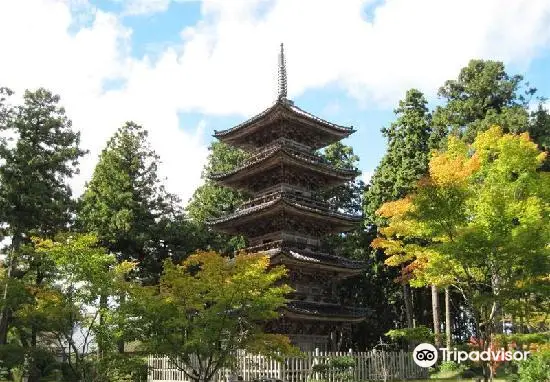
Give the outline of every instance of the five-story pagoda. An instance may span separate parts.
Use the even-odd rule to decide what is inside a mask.
[[[288,334],[294,343],[304,350],[336,350],[347,344],[351,330],[351,324],[365,319],[364,312],[342,304],[338,301],[337,288],[339,281],[362,272],[363,264],[323,252],[320,238],[329,234],[349,231],[361,220],[359,216],[348,215],[338,211],[338,206],[331,205],[318,196],[318,192],[353,180],[358,174],[357,170],[337,168],[328,163],[315,151],[349,136],[355,130],[325,121],[300,109],[287,99],[287,87],[286,68],[282,43],[279,59],[279,92],[277,101],[268,109],[231,129],[215,132],[214,136],[224,143],[250,152],[251,156],[243,165],[229,172],[209,175],[211,179],[224,186],[245,191],[253,196],[236,211],[222,218],[210,222],[214,229],[233,235],[242,234],[248,239],[248,252],[265,252],[269,254],[272,264],[284,264],[289,270],[289,283],[295,290],[283,311],[280,319],[266,324],[268,331]]]

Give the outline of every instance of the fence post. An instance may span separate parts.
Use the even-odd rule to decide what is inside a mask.
[[[405,366],[405,353],[402,348],[399,352],[399,359],[401,362],[401,378],[403,381],[407,378]]]

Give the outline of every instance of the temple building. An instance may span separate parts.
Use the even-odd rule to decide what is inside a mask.
[[[267,323],[267,331],[287,334],[295,344],[303,350],[319,349],[323,351],[338,350],[349,345],[352,324],[362,321],[365,317],[365,311],[342,304],[338,297],[338,285],[342,280],[360,274],[365,264],[322,251],[321,238],[327,235],[350,231],[361,221],[361,217],[341,213],[337,205],[332,205],[319,196],[319,192],[351,181],[360,173],[354,168],[336,168],[328,163],[316,151],[353,134],[353,128],[330,123],[299,108],[287,96],[287,80],[283,44],[279,58],[279,89],[277,101],[266,110],[233,128],[215,132],[214,136],[224,143],[244,150],[252,154],[244,164],[229,172],[209,175],[211,179],[224,186],[244,191],[253,196],[233,213],[210,222],[214,229],[232,235],[244,235],[248,242],[247,252],[264,252],[269,254],[272,264],[284,264],[289,271],[288,282],[295,289],[286,307],[282,310],[280,319]]]

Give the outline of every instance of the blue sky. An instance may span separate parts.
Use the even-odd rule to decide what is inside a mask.
[[[284,41],[288,67],[289,95],[300,107],[331,121],[356,127],[358,132],[346,141],[361,158],[361,169],[368,179],[384,152],[386,146],[379,129],[393,121],[393,109],[408,88],[417,87],[435,104],[437,88],[447,79],[455,77],[471,57],[504,60],[510,73],[524,75],[543,95],[550,96],[550,0],[339,0],[202,0],[5,0],[0,3],[0,39],[5,57],[0,60],[0,85],[12,87],[20,94],[23,89],[45,86],[60,94],[74,125],[82,134],[82,145],[91,152],[82,162],[81,175],[73,181],[75,193],[81,192],[106,141],[125,120],[134,120],[150,130],[152,146],[163,159],[162,174],[167,177],[167,187],[187,200],[201,181],[200,177],[213,131],[227,128],[268,107],[275,100],[278,47]]]

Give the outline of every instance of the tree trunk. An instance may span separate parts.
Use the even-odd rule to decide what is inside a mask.
[[[12,257],[11,255],[8,261],[8,266],[6,278],[6,284],[4,288],[2,296],[3,304],[4,305],[0,312],[0,345],[5,345],[7,342],[8,325],[9,321],[10,311],[7,304],[9,282],[11,277],[12,271]]]
[[[36,358],[37,352],[37,341],[38,331],[39,331],[35,322],[31,323],[31,342],[30,347],[32,354],[31,358],[30,356],[29,375],[28,382],[40,382],[41,373],[38,367]],[[40,262],[37,265],[37,272],[35,281],[35,285],[38,290],[42,284],[43,278],[42,274],[40,270]]]
[[[120,326],[120,331],[122,334],[122,338],[120,338],[117,342],[117,348],[119,353],[122,354],[125,352],[125,343],[124,328]],[[126,296],[123,292],[119,297],[119,303],[121,307],[125,302],[126,300]]]
[[[413,315],[412,298],[411,294],[410,287],[408,284],[404,283],[403,286],[403,295],[405,307],[407,323],[407,327],[409,328],[413,328]]]
[[[445,319],[446,341],[446,346],[449,350],[450,349],[452,345],[452,330],[450,302],[450,291],[448,286],[446,287],[445,288]]]
[[[9,328],[9,323],[11,316],[11,312],[7,304],[9,287],[9,283],[16,266],[16,257],[20,244],[20,238],[18,234],[14,234],[12,237],[12,247],[10,252],[8,255],[8,266],[6,278],[6,284],[2,293],[3,307],[0,313],[0,345],[4,345],[7,344],[7,336]]]
[[[432,311],[433,317],[434,339],[436,347],[441,347],[440,322],[439,295],[437,286],[433,285],[431,286],[432,298]]]
[[[108,298],[106,294],[101,294],[100,296],[99,309],[100,309],[99,316],[99,326],[102,330],[104,328],[106,323],[105,320],[105,316],[107,308]],[[100,359],[104,357],[105,355],[106,346],[105,345],[104,340],[101,336],[97,338],[98,348],[98,355]]]

